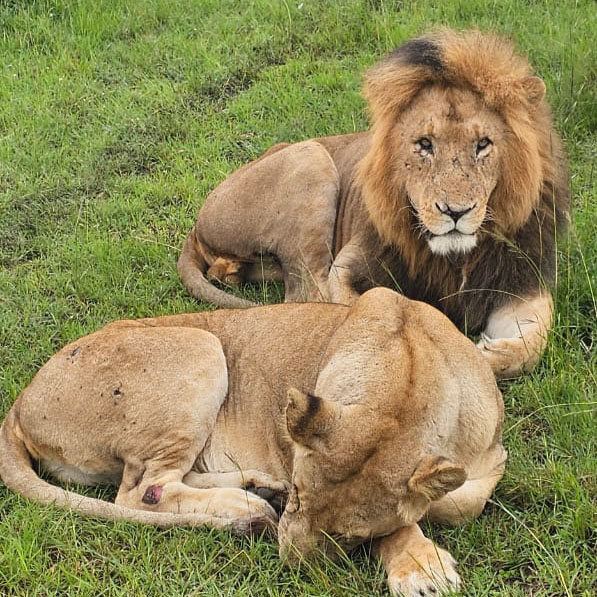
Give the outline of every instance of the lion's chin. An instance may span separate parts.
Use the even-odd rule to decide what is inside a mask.
[[[456,231],[453,231],[446,234],[430,236],[427,240],[430,248],[434,254],[443,255],[447,255],[451,253],[466,253],[475,247],[477,243],[477,239],[476,234],[463,234]]]

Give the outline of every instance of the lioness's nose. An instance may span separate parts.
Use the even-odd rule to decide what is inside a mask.
[[[443,208],[436,202],[436,207],[442,214],[447,215],[452,218],[455,223],[459,220],[462,216],[471,211],[476,207],[476,203],[470,207],[461,209],[453,208],[448,205]]]

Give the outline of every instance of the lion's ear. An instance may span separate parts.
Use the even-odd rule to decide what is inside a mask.
[[[523,83],[524,90],[525,90],[528,102],[533,106],[537,106],[546,94],[546,86],[541,78],[533,75],[526,78]]]
[[[407,486],[410,491],[421,494],[431,501],[436,500],[442,497],[447,493],[456,489],[462,485],[465,481],[467,476],[464,468],[456,465],[446,458],[434,456],[426,456],[420,463],[408,482]]]
[[[286,422],[289,433],[293,440],[303,445],[310,447],[318,440],[324,439],[332,427],[334,422],[339,416],[339,406],[316,396],[304,393],[291,387],[288,391],[288,403],[286,409]]]

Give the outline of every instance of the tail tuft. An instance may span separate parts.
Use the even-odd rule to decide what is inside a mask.
[[[199,300],[212,303],[220,307],[229,308],[248,308],[256,305],[252,302],[229,294],[217,288],[206,278],[205,273],[207,269],[207,264],[204,257],[196,247],[195,228],[193,228],[185,240],[177,265],[177,269],[180,277],[183,283],[191,295]]]

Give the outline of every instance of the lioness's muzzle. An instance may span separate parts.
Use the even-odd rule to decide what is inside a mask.
[[[312,531],[311,525],[302,511],[298,510],[294,512],[285,511],[280,520],[278,528],[279,554],[289,563],[293,563],[309,555],[317,548],[318,540],[317,534]]]

